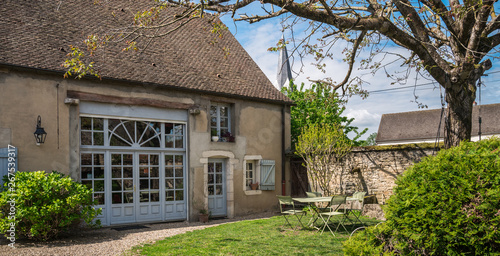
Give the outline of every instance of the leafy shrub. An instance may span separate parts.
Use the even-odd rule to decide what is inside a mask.
[[[435,157],[428,157],[407,170],[397,181],[393,196],[389,200],[385,208],[385,212],[387,221],[379,228],[372,228],[363,233],[353,236],[352,241],[345,243],[345,249],[346,255],[361,255],[365,250],[383,248],[384,254],[419,255],[488,255],[500,253],[500,139],[494,138],[475,143],[464,142],[458,147],[440,151]]]
[[[0,232],[7,234],[12,221],[9,217],[11,210],[11,203],[13,199],[15,203],[15,217],[14,221],[16,237],[21,236],[36,240],[48,240],[69,229],[80,225],[82,221],[89,224],[92,228],[100,226],[100,221],[94,222],[92,221],[102,210],[93,208],[92,191],[82,184],[75,182],[70,178],[56,172],[48,174],[42,171],[36,172],[17,172],[14,180],[15,195],[10,191],[5,190],[0,193]],[[3,185],[7,187],[7,182]]]

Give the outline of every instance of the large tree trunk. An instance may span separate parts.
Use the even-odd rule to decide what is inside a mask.
[[[446,119],[445,124],[444,143],[446,148],[458,146],[462,140],[471,140],[472,120],[472,111],[476,93],[475,81],[471,79],[458,88],[451,88],[446,90],[446,100],[448,104]]]

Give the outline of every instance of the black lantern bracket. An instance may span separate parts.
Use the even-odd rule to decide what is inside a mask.
[[[47,133],[45,131],[43,127],[41,127],[41,116],[39,115],[37,119],[37,123],[36,130],[34,133],[35,138],[37,146],[38,145],[39,147],[39,145],[44,143],[46,138]]]

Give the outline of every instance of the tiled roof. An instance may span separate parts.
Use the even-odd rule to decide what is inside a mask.
[[[379,143],[395,143],[403,141],[435,140],[437,135],[440,119],[441,109],[386,114],[382,115],[376,140]],[[487,104],[489,105],[475,106],[473,107],[471,136],[477,136],[479,132],[479,108],[481,111],[481,132],[484,136],[500,134],[500,104]],[[441,124],[440,138],[442,139],[444,135],[444,115]]]
[[[169,35],[152,40],[150,45],[142,52],[122,52],[123,45],[109,45],[105,54],[96,59],[96,64],[100,67],[102,79],[113,79],[164,86],[171,88],[195,90],[196,92],[241,97],[288,104],[292,101],[278,91],[229,31],[224,31],[224,38],[217,38],[218,44],[209,44],[216,36],[210,32],[211,26],[205,17],[204,19],[195,19]],[[61,66],[70,50],[68,45],[79,45],[90,34],[102,35],[114,29],[126,26],[132,22],[132,15],[142,8],[137,5],[143,5],[145,1],[119,0],[66,0],[62,1],[46,0],[3,0],[0,6],[0,64],[52,71],[62,72],[66,70]],[[179,7],[172,7],[167,12],[167,16],[179,12]],[[223,47],[228,48],[230,54],[225,59]]]

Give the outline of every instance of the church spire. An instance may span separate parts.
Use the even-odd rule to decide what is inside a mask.
[[[290,66],[289,59],[286,47],[284,35],[282,35],[282,42],[283,46],[280,50],[278,65],[277,78],[277,80],[280,91],[284,84],[289,82],[292,78],[291,70]]]

